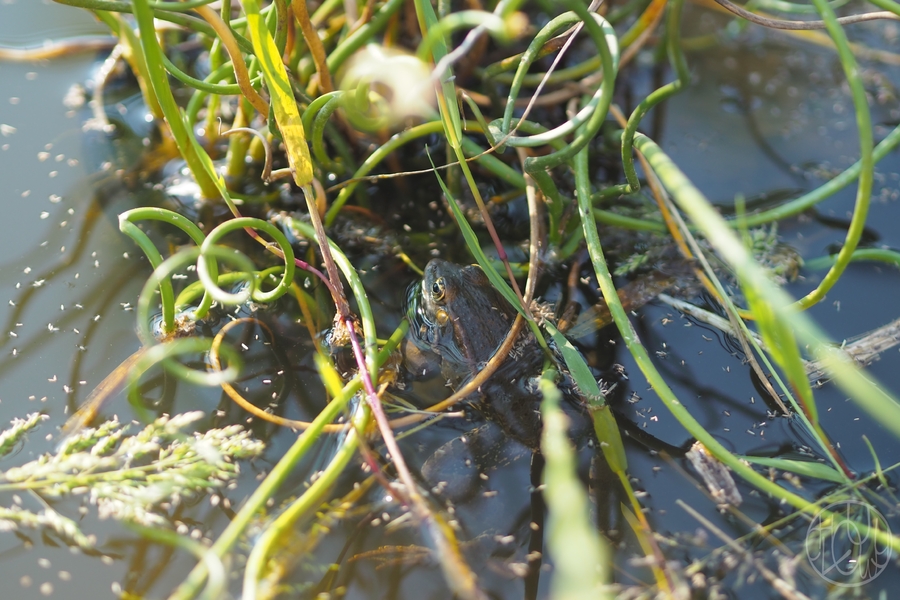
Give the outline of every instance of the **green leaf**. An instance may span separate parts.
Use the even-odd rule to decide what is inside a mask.
[[[259,11],[259,4],[257,0],[245,0],[243,3],[254,50],[264,74],[270,94],[276,122],[281,133],[288,156],[288,160],[297,185],[302,187],[311,183],[314,175],[310,154],[301,117],[298,110],[284,65],[274,41]]]
[[[823,463],[776,458],[745,456],[740,457],[751,463],[763,466],[771,467],[813,478],[841,484],[846,483],[846,478],[840,473],[831,467]]]
[[[586,493],[575,473],[575,454],[567,435],[568,419],[559,407],[561,392],[553,382],[556,374],[552,370],[545,373],[540,383],[543,400],[541,408],[544,424],[541,447],[546,463],[543,475],[545,499],[548,507],[547,544],[554,561],[555,571],[551,584],[550,596],[557,599],[573,600],[578,599],[592,600],[605,597],[602,591],[604,583],[609,580],[609,550],[591,522]]]
[[[627,459],[618,426],[613,416],[605,402],[605,398],[580,352],[574,346],[559,330],[550,323],[546,323],[545,327],[562,355],[567,367],[589,408],[594,424],[594,429],[603,452],[612,471],[618,474],[624,474],[627,469]]]

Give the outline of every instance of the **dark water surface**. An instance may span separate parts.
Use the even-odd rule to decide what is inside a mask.
[[[149,271],[136,246],[117,230],[116,214],[141,203],[142,190],[120,185],[114,173],[135,163],[141,143],[84,129],[90,107],[63,100],[91,79],[106,54],[89,51],[37,62],[0,62],[0,207],[0,318],[6,329],[0,332],[0,424],[39,410],[49,419],[4,466],[17,465],[54,448],[58,428],[103,378],[139,347],[132,308]],[[712,202],[729,208],[738,194],[748,199],[793,197],[821,185],[823,174],[847,168],[858,156],[853,107],[832,51],[752,30],[740,40],[688,54],[695,83],[647,120],[648,131]],[[691,505],[735,539],[779,515],[778,508],[739,482],[747,522],[719,512],[678,452],[692,440],[648,387],[626,350],[609,331],[596,337],[596,352],[623,366],[629,378],[618,383],[615,406],[626,434],[630,473],[669,559],[691,562],[724,545],[679,507],[678,500]],[[811,442],[797,421],[773,416],[735,346],[720,333],[690,321],[656,301],[635,316],[637,330],[675,392],[699,422],[737,453],[776,456]],[[194,561],[149,544],[115,524],[98,520],[92,507],[79,516],[80,499],[53,504],[98,538],[103,557],[74,552],[54,538],[27,531],[0,534],[0,598],[109,598],[121,590],[162,598],[186,576]],[[527,552],[528,539],[519,536],[531,519],[527,456],[492,475],[482,494],[458,507],[459,519],[482,542],[467,548],[484,587],[497,597],[522,598],[523,583],[509,575]],[[835,341],[856,335],[898,318],[899,271],[882,265],[854,264],[826,300],[809,311]],[[842,457],[856,473],[868,474],[876,466],[862,435],[871,440],[883,468],[900,462],[900,443],[832,384],[817,390],[823,428],[839,446]],[[340,577],[350,598],[449,598],[438,568],[427,559],[419,566],[408,556],[377,570],[374,557],[345,564]],[[62,6],[21,1],[0,4],[0,45],[29,47],[44,40],[105,33],[85,12]],[[856,194],[853,184],[818,207],[818,213],[780,223],[780,235],[807,259],[827,254],[842,240]],[[423,544],[416,531],[359,525],[359,519],[340,523],[297,574],[295,582],[316,582],[346,546],[356,553],[388,544]],[[297,373],[285,401],[284,417],[309,419],[321,400],[308,339],[296,325],[268,316],[290,342],[284,350]],[[874,245],[900,248],[900,154],[893,152],[879,164],[869,221]],[[614,564],[619,582],[651,581],[648,572],[629,563],[643,554],[618,508],[623,498],[600,491],[597,518],[618,543]],[[900,67],[872,64],[867,81],[878,142],[900,119]],[[385,334],[402,316],[405,285],[415,277],[394,265],[364,276]],[[217,417],[208,425],[245,420],[217,391],[183,387],[169,393],[173,411],[202,410]],[[236,506],[252,488],[254,477],[275,463],[293,440],[293,434],[256,424],[254,432],[269,439],[265,458],[245,467],[244,480],[226,494]],[[201,500],[177,516],[192,530],[213,540],[230,517],[227,511]],[[717,574],[738,598],[777,597],[759,576],[723,562]],[[462,423],[403,441],[413,464],[421,464],[434,448],[467,428]],[[886,388],[900,395],[900,351],[888,350],[869,370]],[[144,113],[134,97],[113,95],[108,108],[140,131]],[[871,24],[852,30],[860,41],[885,48],[898,29],[895,24]],[[867,598],[899,588],[900,572],[893,566],[861,591]],[[798,589],[814,597],[824,597],[826,587],[803,564],[797,570]],[[823,273],[806,270],[787,288],[798,297],[814,287]],[[36,496],[3,493],[0,504],[41,508]],[[636,98],[649,92],[650,69],[630,72]],[[801,551],[805,528],[799,526],[780,538],[794,552]],[[126,421],[135,417],[121,397],[106,410]],[[417,386],[422,396],[445,394],[441,384]],[[771,570],[779,567],[766,546],[759,556]],[[827,491],[825,484],[804,482],[813,494]],[[512,544],[494,540],[495,535],[517,534]],[[709,14],[691,10],[687,15],[702,23]],[[895,514],[889,523],[900,530]]]

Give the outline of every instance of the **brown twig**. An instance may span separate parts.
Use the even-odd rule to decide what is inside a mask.
[[[26,62],[58,58],[76,53],[102,50],[115,47],[119,42],[118,37],[106,36],[87,36],[61,40],[48,40],[39,45],[22,47],[0,46],[0,60],[7,61]]]
[[[524,166],[527,155],[524,148],[517,148],[517,155],[522,166],[526,185],[525,189],[529,215],[529,268],[523,301],[529,308],[533,299],[536,286],[540,275],[541,265],[540,249],[544,246],[544,229],[541,217],[541,209],[543,196],[539,194],[538,187],[532,176],[525,171]]]
[[[227,131],[220,133],[221,136],[226,137],[238,133],[246,133],[256,136],[261,142],[264,149],[265,157],[265,161],[264,168],[261,174],[262,181],[267,184],[271,182],[271,172],[273,160],[272,150],[267,138],[259,131],[249,127],[234,127]]]
[[[251,85],[248,71],[239,46],[229,27],[215,11],[207,5],[202,5],[194,9],[214,30],[225,48],[231,60],[237,82],[242,93],[260,114],[268,115],[269,105]]]
[[[826,28],[825,22],[820,20],[810,21],[798,21],[774,19],[760,16],[747,10],[740,6],[733,3],[729,0],[714,0],[721,6],[730,12],[756,24],[771,28],[785,30],[821,30]],[[876,11],[867,13],[836,18],[837,22],[842,25],[848,25],[867,21],[884,19],[891,20],[900,20],[900,16],[887,11]]]
[[[315,29],[312,24],[304,1],[291,2],[293,14],[299,25],[303,36],[312,56],[318,76],[318,86],[322,94],[332,92],[334,88],[327,62],[324,47]],[[307,91],[311,96],[314,92],[314,82],[311,81]]]

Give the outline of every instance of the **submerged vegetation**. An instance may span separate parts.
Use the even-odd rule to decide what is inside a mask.
[[[875,164],[900,144],[900,125],[876,143],[860,58],[897,59],[848,41],[845,26],[900,18],[900,6],[888,0],[874,2],[885,12],[834,14],[844,2],[754,2],[753,10],[788,13],[788,21],[753,15],[724,0],[719,5],[768,28],[825,30],[816,40],[838,57],[852,101],[859,138],[858,162],[807,194],[756,211],[739,197],[728,211],[715,208],[646,130],[648,113],[692,84],[685,47],[715,41],[711,35],[682,40],[684,0],[465,3],[389,0],[383,2],[56,0],[92,11],[118,38],[112,61],[126,60],[158,129],[149,154],[130,175],[166,190],[164,206],[139,206],[118,215],[120,230],[137,244],[152,268],[135,308],[141,348],[94,391],[70,422],[57,452],[3,472],[3,491],[28,489],[42,499],[85,491],[102,514],[124,519],[142,535],[196,555],[196,565],[171,598],[222,597],[231,580],[239,580],[245,599],[296,593],[341,595],[351,586],[341,569],[369,558],[396,564],[436,563],[457,598],[484,598],[482,567],[467,546],[478,537],[408,463],[406,438],[463,404],[499,367],[521,335],[532,335],[546,355],[544,372],[533,374],[542,397],[543,428],[533,486],[546,497],[546,537],[538,520],[505,565],[535,595],[542,563],[555,566],[548,587],[553,598],[592,598],[622,594],[686,598],[729,564],[743,564],[788,599],[827,581],[795,582],[803,542],[778,536],[824,522],[835,539],[850,526],[872,543],[855,546],[857,563],[883,566],[900,552],[900,539],[878,521],[828,507],[842,500],[896,517],[891,463],[864,473],[846,462],[821,423],[812,375],[830,379],[895,437],[900,437],[900,403],[804,312],[824,298],[854,259],[898,260],[889,250],[859,247],[872,195]],[[615,380],[565,335],[597,319],[614,325],[644,380],[695,442],[687,455],[715,507],[739,519],[742,494],[770,499],[774,517],[736,541],[715,528],[696,506],[684,508],[723,539],[721,548],[687,564],[648,518],[609,399]],[[411,323],[381,306],[370,275],[380,269],[406,281],[437,253],[480,265],[491,284],[519,313],[502,348],[450,397],[423,408],[401,393],[413,385],[398,356]],[[642,342],[629,312],[668,288],[681,309],[706,316],[734,337],[775,414],[793,419],[807,454],[751,456],[736,453],[696,418]],[[855,182],[856,204],[839,251],[810,263],[828,271],[799,301],[783,289],[802,262],[778,240],[778,222],[798,215]],[[237,476],[237,461],[258,457],[276,425],[300,432],[214,538],[199,542],[172,525],[168,511],[183,497],[222,488]],[[560,399],[575,392],[593,422],[592,452],[615,489],[617,521],[644,556],[633,564],[613,557],[625,534],[596,528]],[[353,556],[349,540],[333,562],[312,560],[316,549],[335,530],[359,525],[415,526],[417,544]],[[204,433],[187,433],[201,415],[150,397],[148,381],[160,374],[189,385],[219,388],[240,407],[217,410]],[[94,548],[96,541],[56,511],[30,512],[18,506],[0,511],[0,528],[43,527],[80,548]],[[673,79],[637,100],[622,91],[635,61],[665,62]],[[92,426],[122,385],[144,429],[133,435],[116,419]],[[299,362],[315,411],[308,420],[281,416]],[[0,453],[9,452],[41,419],[34,415],[0,435]],[[783,558],[775,572],[747,548],[775,545]],[[851,568],[840,584],[863,584],[871,573]],[[605,300],[578,320],[564,308],[594,303]],[[97,128],[114,131],[104,111],[95,109]],[[536,301],[539,292],[560,302],[557,312]],[[708,306],[684,308],[700,289]],[[288,481],[302,467],[308,471],[302,485]],[[579,292],[577,280],[589,281],[590,293]],[[107,82],[96,82],[95,101]]]

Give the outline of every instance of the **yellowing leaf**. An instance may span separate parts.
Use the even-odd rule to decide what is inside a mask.
[[[259,4],[257,0],[244,0],[243,4],[245,9],[251,39],[255,53],[259,61],[270,92],[277,126],[281,132],[288,155],[288,159],[296,184],[301,187],[310,184],[313,178],[313,168],[302,122],[285,69],[276,46],[259,11]]]

